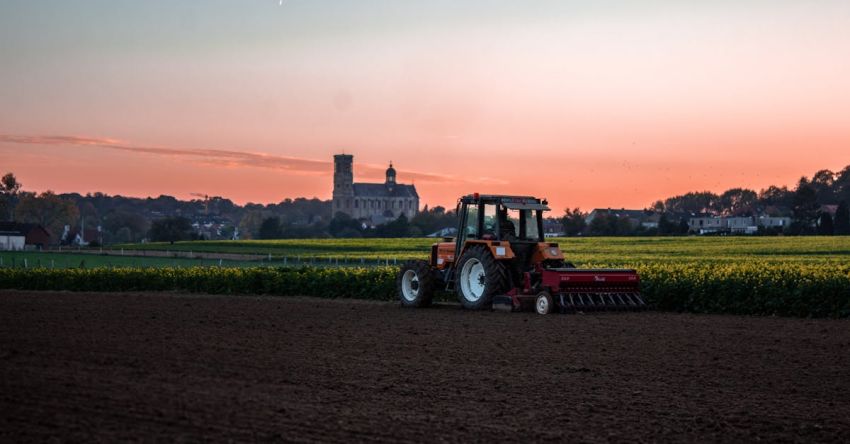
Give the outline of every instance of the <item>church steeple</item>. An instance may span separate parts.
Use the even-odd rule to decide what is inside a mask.
[[[392,161],[391,163],[390,161],[389,167],[386,171],[386,184],[391,186],[395,184],[396,182],[396,171],[393,167]]]

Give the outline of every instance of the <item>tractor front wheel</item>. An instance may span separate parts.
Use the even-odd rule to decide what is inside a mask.
[[[482,246],[472,246],[464,253],[459,262],[456,288],[460,302],[464,308],[474,310],[487,309],[491,308],[493,296],[504,293],[507,285],[507,272],[505,266],[494,258],[488,249]]]
[[[400,300],[403,306],[416,307],[426,307],[431,305],[436,286],[436,278],[428,262],[420,260],[415,261],[407,261],[401,266],[397,281],[397,287]]]
[[[544,315],[552,313],[554,308],[554,302],[552,296],[548,292],[544,291],[538,294],[536,298],[535,305],[535,309],[538,314]]]

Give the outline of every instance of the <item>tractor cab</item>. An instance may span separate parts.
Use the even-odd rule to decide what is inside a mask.
[[[468,239],[505,241],[542,242],[543,238],[542,232],[543,212],[550,210],[546,202],[530,197],[498,196],[487,196],[469,195],[460,199],[458,205],[458,212],[461,227],[457,239],[461,244]]]
[[[545,200],[524,196],[481,195],[474,194],[465,196],[459,199],[457,210],[460,228],[454,242],[454,250],[462,254],[467,246],[483,243],[492,248],[496,258],[511,259],[511,273],[515,274],[530,270],[533,266],[532,259],[535,253],[544,242],[543,229],[543,213],[550,210]],[[564,257],[555,257],[554,262]],[[557,249],[557,245],[547,247]]]

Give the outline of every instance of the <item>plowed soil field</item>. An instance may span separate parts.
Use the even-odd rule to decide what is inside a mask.
[[[410,311],[391,303],[320,299],[157,294],[49,293],[0,291],[0,442],[60,440],[89,441],[143,440],[330,441],[580,441],[585,442],[682,441],[845,441],[850,433],[850,325],[849,321],[707,316],[660,313],[537,316],[533,314],[466,312],[452,305]]]

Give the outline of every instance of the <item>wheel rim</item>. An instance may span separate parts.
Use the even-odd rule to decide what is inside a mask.
[[[412,270],[407,270],[404,274],[402,278],[402,296],[408,301],[413,301],[417,298],[419,290],[419,279],[417,274]]]
[[[461,272],[460,280],[464,298],[471,302],[477,301],[483,296],[486,285],[486,273],[483,265],[478,259],[472,258],[465,263]]]
[[[538,314],[544,314],[548,313],[549,307],[549,302],[547,298],[546,297],[541,295],[537,298],[537,302],[536,306]]]

